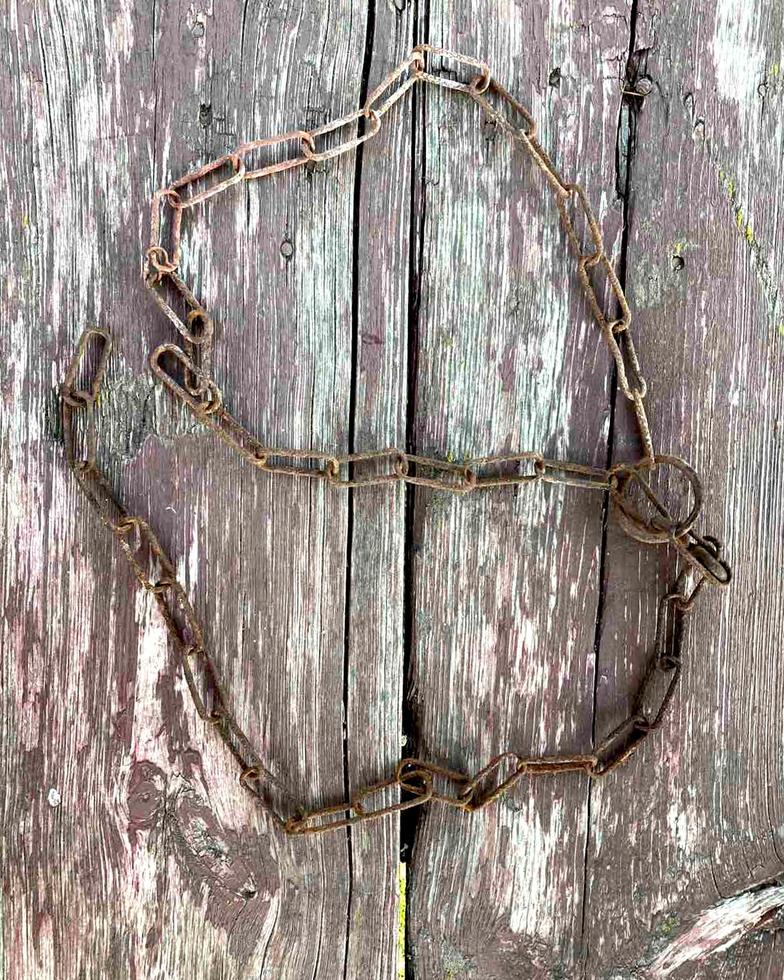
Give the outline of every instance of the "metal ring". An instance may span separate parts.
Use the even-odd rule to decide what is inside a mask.
[[[656,455],[651,460],[635,464],[619,464],[613,468],[610,490],[618,510],[619,525],[633,538],[644,543],[663,543],[679,538],[688,533],[700,513],[703,498],[702,487],[696,471],[680,457],[665,455]],[[685,519],[676,522],[640,475],[641,470],[652,470],[662,465],[669,465],[683,473],[691,487],[694,497],[694,504]],[[627,491],[635,480],[644,487],[646,495],[661,513],[664,523],[648,519],[628,501]]]
[[[177,397],[186,403],[193,411],[202,415],[209,415],[219,411],[222,407],[222,394],[217,386],[201,368],[197,366],[187,353],[175,344],[167,343],[159,346],[151,354],[149,360],[151,370],[169,389]],[[205,401],[193,395],[170,374],[165,369],[161,363],[161,357],[167,353],[172,354],[181,364],[183,368],[190,371],[204,386],[204,390],[209,396],[209,400]]]
[[[73,389],[67,389],[63,386],[60,392],[61,399],[72,408],[77,409],[83,409],[92,406],[95,402],[95,396],[88,391]]]

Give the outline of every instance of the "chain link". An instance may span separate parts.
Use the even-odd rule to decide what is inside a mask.
[[[141,586],[154,596],[179,655],[197,715],[216,730],[240,768],[239,780],[285,833],[296,836],[322,833],[432,802],[472,812],[492,803],[524,777],[578,771],[599,778],[621,765],[650,733],[661,726],[681,676],[685,620],[704,584],[727,586],[732,575],[716,538],[692,530],[702,505],[702,488],[694,470],[678,457],[655,454],[644,404],[647,389],[631,335],[631,313],[621,284],[605,251],[601,231],[583,187],[564,179],[538,141],[535,122],[527,108],[493,78],[487,65],[474,58],[422,43],[369,93],[362,108],[310,130],[296,130],[243,144],[233,151],[184,175],[153,194],[144,279],[156,303],[181,336],[183,345],[162,344],[150,356],[150,369],[177,399],[252,465],[268,473],[319,480],[334,488],[353,489],[399,482],[455,493],[542,483],[602,491],[611,497],[622,528],[639,542],[672,544],[686,563],[672,589],[660,600],[653,654],[629,713],[589,754],[525,756],[510,751],[499,754],[472,775],[416,758],[401,759],[392,775],[360,789],[347,801],[304,811],[284,784],[266,767],[236,721],[195,612],[171,562],[148,523],[124,510],[98,467],[94,412],[112,343],[107,332],[93,327],[83,333],[61,386],[61,407],[67,460],[85,497],[114,536]],[[619,389],[631,403],[638,425],[644,455],[636,462],[601,468],[527,451],[455,461],[417,454],[398,448],[341,454],[264,445],[231,414],[211,373],[214,322],[179,275],[183,213],[241,183],[338,157],[378,135],[385,114],[420,81],[468,95],[490,121],[524,149],[543,175],[555,201],[586,300],[615,363]],[[685,518],[674,517],[651,485],[650,476],[660,467],[669,467],[686,479],[693,503]],[[99,345],[89,385],[76,384],[94,345]],[[83,452],[79,451],[78,417],[84,417]],[[263,159],[268,151],[290,152],[278,161]],[[648,502],[645,513],[633,494]],[[603,304],[608,294],[612,312]]]

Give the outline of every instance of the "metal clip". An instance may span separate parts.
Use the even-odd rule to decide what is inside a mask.
[[[149,360],[151,370],[177,398],[186,403],[195,414],[201,417],[219,412],[223,404],[221,391],[217,386],[195,362],[177,344],[161,344],[151,354]],[[172,354],[197,380],[206,397],[205,399],[199,398],[192,394],[162,366],[161,359],[166,352]]]
[[[689,534],[677,540],[675,544],[679,551],[698,573],[706,584],[721,587],[726,587],[730,584],[732,577],[732,571],[727,561],[719,556],[723,546],[717,539],[711,536],[701,537],[690,531]],[[688,543],[686,537],[691,539]]]
[[[108,332],[95,326],[84,330],[79,339],[76,351],[73,355],[60,390],[62,399],[72,408],[81,409],[94,402],[98,395],[105,371],[108,358],[111,348],[111,338]],[[74,385],[77,373],[81,364],[85,357],[88,346],[92,337],[98,338],[102,343],[98,362],[93,375],[92,382],[87,390],[75,389]]]

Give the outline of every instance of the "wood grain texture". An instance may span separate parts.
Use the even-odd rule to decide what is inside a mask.
[[[386,116],[383,132],[362,148],[354,218],[354,339],[355,365],[351,450],[360,451],[405,445],[408,396],[411,145],[408,107],[400,104]],[[393,489],[380,487],[353,494],[350,501],[350,577],[347,657],[346,661],[347,787],[353,791],[389,775],[400,758],[404,693],[405,539],[406,490],[401,484]],[[400,901],[400,826],[397,818],[352,827],[349,836],[352,875],[345,977],[397,977],[401,955],[398,940]],[[411,10],[382,4],[369,17],[364,66],[368,93],[405,57],[412,44],[414,24]]]
[[[424,177],[423,292],[416,410],[418,449],[457,456],[525,450],[602,465],[607,457],[611,364],[574,281],[574,267],[541,174],[499,134],[482,126],[474,105],[434,94],[426,102]],[[567,753],[591,750],[594,652],[602,539],[602,496],[549,486],[506,491],[455,501],[439,494],[419,495],[413,545],[416,553],[413,684],[421,752],[458,769],[474,772],[501,751]],[[588,803],[586,778],[571,775],[524,782],[498,804],[474,818],[433,808],[422,815],[412,865],[410,930],[416,977],[571,975],[580,958]],[[621,211],[614,193],[616,117],[621,96],[618,73],[628,42],[624,5],[610,5],[584,29],[577,5],[540,5],[529,18],[514,4],[486,5],[469,19],[456,3],[431,4],[426,37],[438,46],[482,51],[501,79],[531,108],[543,140],[565,174],[581,181],[597,205],[610,255],[619,253]],[[559,85],[550,85],[550,71],[560,68]]]
[[[396,978],[401,851],[407,863],[405,977],[418,980],[565,977],[780,978],[781,930],[756,928],[779,907],[783,817],[781,626],[784,334],[781,191],[784,136],[784,22],[776,5],[632,0],[503,3],[197,0],[193,2],[10,0],[0,11],[0,183],[6,247],[0,251],[2,611],[2,958],[8,979],[92,977]],[[401,486],[348,495],[251,471],[153,385],[145,357],[171,335],[139,278],[152,190],[246,139],[322,122],[352,109],[417,40],[481,56],[531,109],[560,168],[586,185],[632,303],[657,447],[687,456],[710,489],[701,528],[724,537],[738,577],[727,596],[710,596],[692,618],[684,686],[666,726],[627,767],[597,785],[575,775],[519,784],[506,800],[474,817],[434,806],[342,833],[292,842],[279,837],[238,786],[232,759],[196,716],[160,618],[79,496],[64,466],[55,392],[77,336],[89,322],[110,328],[117,343],[99,413],[102,461],[127,508],[151,520],[195,603],[241,722],[273,768],[304,801],[338,800],[412,753],[471,770],[501,750],[584,751],[623,715],[652,643],[656,600],[673,576],[671,555],[623,539],[599,496],[550,487],[457,498]],[[463,98],[431,90],[397,106],[364,151],[238,189],[204,206],[185,232],[184,273],[217,321],[215,375],[233,412],[260,436],[285,445],[350,451],[393,445],[456,457],[522,448],[599,463],[638,452],[605,348],[584,307],[556,215],[537,172]],[[652,81],[644,100],[622,94],[643,75]]]
[[[586,932],[589,976],[623,968],[632,973],[645,967],[692,914],[780,872],[782,856],[782,766],[781,603],[775,587],[783,572],[781,419],[784,402],[781,285],[784,281],[781,196],[784,107],[777,81],[784,42],[782,11],[763,4],[678,5],[664,13],[657,3],[640,3],[632,46],[634,71],[651,79],[652,90],[632,121],[627,286],[651,391],[651,421],[661,451],[688,455],[709,491],[699,527],[725,539],[736,577],[727,595],[707,594],[690,619],[683,688],[660,738],[644,746],[634,765],[593,787]],[[674,567],[659,550],[630,548],[609,525],[607,554],[623,554],[622,563],[608,562],[599,668],[597,713],[620,718],[624,705],[619,697],[639,676],[643,664],[634,651],[653,640],[655,596],[672,576]],[[671,974],[680,977],[780,977],[782,970],[781,936],[775,934],[737,946]],[[628,414],[618,405],[615,450],[629,447]]]
[[[150,517],[190,590],[243,722],[272,764],[305,800],[343,797],[344,647],[347,552],[347,499],[310,486],[261,481],[154,392],[143,370],[146,354],[169,333],[146,297],[139,278],[148,197],[156,186],[249,137],[328,119],[359,103],[365,11],[308,4],[285,11],[236,4],[159,7],[149,19],[136,6],[16,8],[11,38],[32,46],[41,68],[42,106],[31,116],[27,92],[13,100],[16,126],[41,126],[29,172],[40,171],[22,190],[35,195],[37,252],[47,258],[17,319],[15,344],[28,368],[14,376],[37,428],[43,393],[47,407],[75,336],[92,318],[114,329],[119,345],[101,412],[105,451],[129,509]],[[43,492],[44,538],[37,536],[38,510],[17,503],[9,512],[34,525],[18,532],[12,560],[30,560],[41,580],[12,566],[8,582],[22,581],[36,636],[25,635],[21,612],[10,611],[18,677],[56,685],[50,696],[5,683],[22,700],[8,718],[36,758],[15,769],[9,822],[18,825],[34,800],[46,827],[12,840],[7,865],[15,941],[7,944],[12,975],[72,976],[105,970],[116,976],[339,976],[345,972],[351,868],[347,837],[328,837],[285,848],[240,792],[231,760],[185,705],[187,695],[159,620],[68,483],[52,433],[37,449],[25,415],[18,414],[18,460],[33,467],[17,490]],[[231,391],[231,407],[257,431],[292,444],[348,447],[351,366],[353,159],[347,157],[307,174],[236,195],[232,206],[206,208],[184,251],[184,270],[219,322],[216,373]],[[364,926],[366,973],[391,972],[372,960],[390,946],[388,923]],[[371,901],[384,901],[393,885],[380,854],[372,862]],[[23,222],[32,206],[12,205],[24,251]],[[9,69],[10,85],[31,85],[30,73]],[[58,787],[63,801],[55,811],[47,805],[47,787]],[[64,553],[48,544],[55,525]],[[290,262],[280,252],[284,240],[295,246]],[[127,99],[128,118],[114,106]],[[41,701],[41,722],[30,708]]]
[[[772,968],[776,960],[747,949],[739,956],[735,944],[746,939],[757,930],[764,924],[770,923],[772,931],[779,931],[781,920],[781,910],[784,905],[784,888],[780,885],[769,883],[763,886],[726,898],[699,914],[691,927],[670,939],[649,965],[650,976],[664,978],[677,974],[694,975],[696,963],[702,969],[705,960],[717,950],[721,952],[732,949],[732,965],[714,960],[710,967],[717,973],[726,975],[728,965],[736,974],[740,967],[748,974],[750,964],[754,962],[754,975],[774,974]]]

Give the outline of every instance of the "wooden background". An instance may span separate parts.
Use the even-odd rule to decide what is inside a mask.
[[[763,1],[481,0],[289,0],[3,0],[0,45],[3,246],[0,255],[2,689],[3,957],[6,977],[305,978],[782,978],[784,835],[783,459],[784,393],[784,7]],[[56,391],[78,334],[90,323],[111,329],[117,343],[101,407],[102,460],[129,510],[148,517],[179,566],[247,731],[302,798],[318,803],[386,773],[403,752],[471,771],[499,750],[581,752],[623,717],[651,645],[657,601],[673,571],[672,557],[624,538],[597,496],[549,487],[465,497],[399,487],[348,494],[256,473],[176,407],[145,369],[148,351],[173,335],[141,284],[151,191],[238,143],[350,112],[417,40],[483,57],[539,119],[542,140],[565,173],[585,183],[630,298],[657,448],[689,458],[709,489],[700,529],[724,537],[737,575],[729,594],[708,594],[690,622],[685,679],[666,725],[627,766],[598,784],[576,774],[520,784],[508,798],[474,818],[437,806],[316,839],[282,840],[238,787],[232,759],[196,718],[161,620],[65,470]],[[532,448],[597,464],[638,451],[605,348],[580,299],[572,262],[540,178],[466,100],[431,90],[395,110],[365,152],[243,187],[204,207],[185,247],[185,271],[218,324],[215,375],[235,413],[264,439],[341,452],[396,444],[443,456]]]

